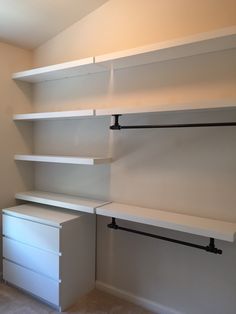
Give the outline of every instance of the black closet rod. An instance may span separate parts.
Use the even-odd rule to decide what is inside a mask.
[[[178,128],[205,127],[221,127],[232,126],[236,126],[236,122],[223,122],[203,123],[193,123],[179,124],[175,124],[155,125],[130,125],[126,126],[122,125],[119,124],[119,117],[122,115],[116,114],[111,116],[115,117],[114,118],[114,124],[109,128],[112,130],[131,129],[140,129],[159,128],[159,129],[166,128]]]
[[[214,238],[210,238],[210,240],[209,245],[205,246],[192,243],[174,239],[145,232],[132,229],[119,226],[119,224],[118,226],[114,217],[112,217],[112,221],[111,223],[107,225],[107,227],[116,230],[120,230],[145,236],[162,240],[178,244],[206,251],[207,252],[217,254],[222,254],[222,250],[215,247],[215,240]]]

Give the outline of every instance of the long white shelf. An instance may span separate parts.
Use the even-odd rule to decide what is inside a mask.
[[[96,213],[100,215],[117,218],[139,223],[156,226],[169,229],[188,233],[217,239],[232,242],[236,239],[236,223],[233,223],[205,218],[175,213],[164,211],[145,208],[139,207],[116,203],[111,203],[96,209]]]
[[[107,201],[103,201],[83,198],[76,196],[74,196],[63,194],[54,193],[41,191],[28,191],[24,192],[18,193],[15,196],[16,199],[36,203],[48,205],[73,210],[90,213],[95,213],[95,208],[99,207],[108,203]]]
[[[94,56],[88,58],[82,59],[63,63],[42,67],[19,72],[13,74],[12,77],[14,80],[18,80],[33,83],[44,81],[54,80],[59,79],[90,74],[105,71],[104,67],[95,64]]]
[[[224,28],[208,32],[200,33],[190,36],[180,38],[151,45],[104,55],[93,57],[83,59],[29,70],[16,73],[13,74],[12,79],[30,82],[37,82],[58,79],[106,71],[112,69],[119,69],[174,59],[206,53],[236,48],[236,26],[231,26],[233,27]]]
[[[77,118],[90,117],[95,115],[95,110],[91,109],[87,109],[83,110],[68,111],[48,112],[30,113],[20,114],[16,114],[13,116],[13,120],[16,121],[30,121],[45,120],[64,119],[73,119]]]
[[[228,27],[209,32],[200,33],[190,36],[184,37],[162,42],[155,44],[128,50],[103,55],[95,57],[95,63],[114,69],[120,69],[130,67],[158,62],[190,56],[229,49],[236,48],[236,26]]]
[[[86,109],[71,111],[40,112],[36,113],[32,113],[16,114],[12,117],[14,121],[27,121],[50,120],[75,119],[87,117],[105,116],[117,114],[130,114],[151,113],[160,112],[177,111],[198,110],[219,109],[236,108],[236,100],[216,100],[212,101],[206,100],[208,101],[203,101],[184,103],[179,103],[171,104],[171,103],[149,106],[144,106],[128,107],[126,106],[118,108],[114,108],[90,109]]]
[[[236,100],[217,100],[213,101],[203,101],[184,103],[168,104],[163,104],[152,106],[143,106],[129,107],[111,108],[97,109],[95,114],[98,116],[103,116],[119,114],[130,114],[151,113],[160,112],[177,111],[198,110],[219,109],[236,108]]]
[[[28,161],[37,162],[54,163],[71,164],[90,165],[94,165],[110,163],[111,162],[111,158],[93,157],[80,157],[64,156],[44,155],[23,155],[19,154],[14,156],[14,159],[18,161]]]

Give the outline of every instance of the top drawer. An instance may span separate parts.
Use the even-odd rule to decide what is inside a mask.
[[[2,224],[3,231],[3,235],[30,245],[42,249],[58,253],[60,252],[60,243],[59,238],[60,232],[60,228],[58,228],[39,223],[28,220],[3,214],[3,226]]]

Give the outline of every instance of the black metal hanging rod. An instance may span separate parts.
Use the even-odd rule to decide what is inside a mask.
[[[119,226],[118,226],[114,217],[112,217],[112,221],[111,223],[107,225],[107,227],[116,230],[120,230],[145,236],[162,240],[178,244],[206,251],[207,252],[217,254],[222,254],[222,250],[215,247],[215,240],[214,238],[210,238],[210,240],[209,245],[205,246],[200,245],[188,242],[178,240],[162,236],[132,229]]]
[[[116,114],[111,116],[115,117],[114,118],[114,124],[109,128],[112,130],[131,129],[140,129],[159,128],[159,129],[166,128],[188,128],[195,127],[193,128],[200,127],[221,127],[232,126],[236,126],[236,122],[223,122],[203,123],[195,123],[179,124],[175,124],[155,125],[134,125],[124,126],[119,124],[119,117],[122,115],[118,114]]]

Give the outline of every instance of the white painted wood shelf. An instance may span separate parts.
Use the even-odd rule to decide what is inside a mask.
[[[196,102],[182,103],[178,103],[172,104],[170,103],[150,106],[146,106],[126,107],[126,106],[118,108],[111,108],[97,109],[95,113],[97,117],[98,116],[105,116],[118,114],[122,115],[127,114],[131,114],[152,113],[176,111],[209,110],[219,109],[236,108],[236,100],[216,100],[208,101],[210,100],[202,101],[203,100]]]
[[[20,72],[14,73],[12,77],[15,80],[19,80],[33,83],[36,82],[59,79],[99,72],[107,71],[111,69],[120,69],[169,60],[212,52],[236,48],[236,26],[224,28],[209,32],[199,33],[194,35],[176,39],[142,47],[94,57],[53,65],[42,67]]]
[[[45,155],[28,155],[18,154],[14,156],[14,159],[18,161],[26,161],[37,162],[54,163],[71,164],[90,165],[96,165],[109,163],[111,162],[111,158],[107,157],[79,157],[65,156]]]
[[[200,101],[184,103],[170,103],[157,105],[147,106],[126,107],[128,106],[117,108],[86,109],[70,111],[68,111],[43,112],[33,113],[16,114],[12,117],[14,121],[34,121],[53,120],[76,119],[84,118],[89,117],[94,117],[107,116],[117,114],[135,114],[150,113],[184,111],[210,110],[219,109],[225,109],[236,108],[236,100],[221,100],[212,100]]]
[[[91,117],[95,115],[95,110],[93,109],[87,109],[83,110],[65,111],[45,112],[34,113],[16,114],[12,117],[14,121],[30,121],[45,120],[49,120],[68,119],[76,119],[86,117]]]
[[[229,49],[236,48],[236,26],[216,30],[209,32],[200,33],[190,36],[184,37],[162,42],[155,44],[128,50],[103,55],[95,57],[95,63],[109,68],[110,69],[119,69],[131,67],[180,58]]]
[[[234,242],[236,235],[236,223],[232,223],[228,222],[205,218],[170,212],[146,208],[139,207],[116,203],[111,203],[96,209],[96,214],[130,221],[160,227],[183,232],[217,239],[232,242]]]
[[[41,191],[27,191],[25,192],[17,193],[15,196],[16,199],[36,203],[53,206],[72,210],[89,213],[95,213],[96,208],[104,205],[110,202],[97,200],[82,198],[77,196],[73,196],[64,194],[47,192]]]
[[[104,67],[95,64],[94,56],[88,58],[82,59],[63,63],[42,67],[19,72],[13,74],[12,77],[14,80],[18,80],[33,83],[52,80],[68,78],[70,77],[86,75],[99,72],[105,71]]]

